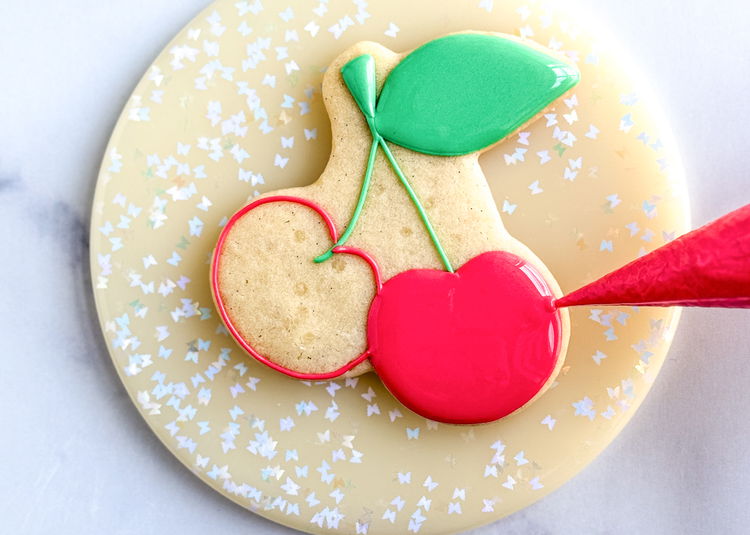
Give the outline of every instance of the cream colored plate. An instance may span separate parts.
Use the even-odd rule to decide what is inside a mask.
[[[535,2],[480,0],[465,2],[443,0],[299,1],[219,1],[200,14],[163,50],[134,91],[116,127],[105,156],[94,201],[90,256],[98,311],[115,366],[139,411],[171,452],[215,490],[266,517],[301,530],[319,533],[449,533],[488,523],[534,502],[572,477],[613,439],[643,400],[662,363],[677,322],[676,309],[588,308],[573,311],[571,347],[559,383],[525,412],[493,424],[474,427],[441,426],[407,412],[387,393],[374,375],[324,384],[299,383],[247,359],[223,329],[210,300],[207,260],[226,217],[259,192],[311,183],[320,174],[330,150],[330,132],[319,90],[322,70],[341,50],[366,38],[402,52],[443,33],[467,29],[500,31],[524,36],[565,52],[579,64],[583,78],[574,96],[559,104],[554,112],[483,157],[482,163],[509,231],[533,247],[567,291],[664,243],[688,227],[680,166],[665,128],[656,121],[653,105],[605,44],[596,43],[560,2],[553,10]]]

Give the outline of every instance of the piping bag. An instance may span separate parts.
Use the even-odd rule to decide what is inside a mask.
[[[674,306],[738,308],[750,308],[750,205],[746,205],[698,229],[688,233],[583,287],[568,294],[554,302],[556,308],[584,305]]]

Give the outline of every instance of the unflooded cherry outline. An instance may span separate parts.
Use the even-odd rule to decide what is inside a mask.
[[[238,220],[246,214],[261,205],[277,202],[288,202],[298,204],[309,208],[316,212],[324,221],[334,244],[338,242],[338,233],[335,225],[329,214],[316,203],[310,200],[298,197],[282,195],[276,195],[259,199],[247,205],[234,214],[226,224],[219,236],[211,265],[211,281],[212,289],[220,316],[232,336],[243,349],[260,362],[271,368],[294,378],[306,380],[325,380],[337,378],[366,360],[371,356],[369,345],[361,354],[339,368],[330,372],[318,373],[304,373],[279,365],[261,354],[243,337],[233,323],[227,312],[220,290],[219,279],[219,272],[223,247],[231,229]],[[370,254],[356,247],[342,246],[335,246],[331,249],[332,253],[353,255],[363,259],[371,269],[375,285],[375,295],[379,293],[382,287],[382,279],[378,264]]]

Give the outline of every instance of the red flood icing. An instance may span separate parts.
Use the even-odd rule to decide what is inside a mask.
[[[397,275],[385,283],[371,305],[368,320],[368,335],[372,363],[386,387],[407,407],[424,417],[448,423],[479,423],[493,421],[508,415],[528,402],[542,389],[555,370],[560,350],[561,322],[559,313],[552,305],[552,292],[536,270],[514,255],[494,250],[475,257],[454,273],[427,269],[415,269]]]
[[[671,305],[732,308],[750,308],[750,204],[677,239],[609,274],[557,300],[555,306],[562,307],[581,305],[605,305],[609,304],[667,306]]]

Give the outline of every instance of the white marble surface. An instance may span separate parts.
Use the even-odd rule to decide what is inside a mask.
[[[164,449],[131,405],[111,366],[96,320],[89,285],[87,234],[91,198],[102,151],[120,110],[135,82],[164,44],[207,2],[203,0],[69,0],[65,2],[0,0],[0,14],[0,245],[6,260],[0,264],[2,286],[0,382],[0,460],[0,533],[179,533],[232,532],[274,534],[291,533],[239,508],[204,486]],[[746,455],[750,433],[750,311],[686,311],[664,370],[639,413],[614,444],[577,478],[539,504],[473,534],[688,533],[746,533],[750,522],[750,456]],[[663,101],[684,153],[695,223],[702,223],[750,201],[746,123],[750,123],[750,33],[746,28],[746,4],[738,0],[581,0],[627,45]]]

